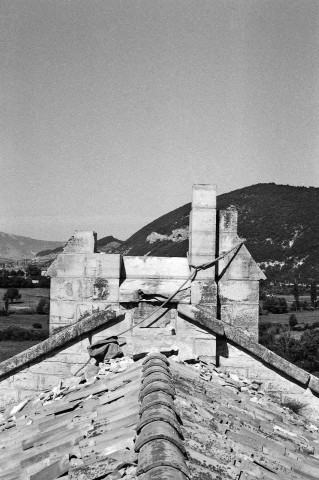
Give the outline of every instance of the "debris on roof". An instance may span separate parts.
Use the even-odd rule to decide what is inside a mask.
[[[74,480],[114,479],[135,480],[152,480],[169,479],[173,480],[248,479],[317,479],[319,475],[319,425],[281,405],[264,392],[261,384],[233,374],[225,374],[208,361],[202,361],[192,364],[183,363],[176,357],[167,358],[159,353],[152,353],[135,362],[128,357],[106,359],[98,365],[89,364],[80,376],[75,376],[60,382],[57,386],[15,406],[8,407],[0,417],[0,480],[53,480],[59,478]]]
[[[202,362],[189,366],[171,361],[171,366],[176,394],[176,403],[183,425],[184,443],[188,456],[188,463],[192,480],[215,479],[279,479],[283,480],[308,479],[319,479],[319,423],[311,423],[304,417],[283,406],[265,393],[260,382],[248,380],[233,374],[224,374],[212,364]]]

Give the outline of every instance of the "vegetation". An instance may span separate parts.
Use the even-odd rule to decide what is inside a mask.
[[[42,329],[42,325],[43,324],[36,322],[32,324],[32,327],[36,329]]]
[[[300,414],[303,409],[308,405],[307,403],[303,403],[299,401],[292,399],[286,399],[281,402],[281,406],[287,408],[288,408],[294,413],[298,415],[299,414]]]
[[[315,308],[317,300],[317,285],[316,281],[313,280],[311,283],[310,292],[311,301],[311,305]]]
[[[1,330],[0,331],[0,341],[13,340],[15,341],[34,340],[40,341],[47,338],[47,334],[43,331],[33,330],[11,325],[6,328]]]
[[[291,314],[289,318],[289,324],[290,328],[291,328],[295,327],[298,323],[297,318],[295,314]]]
[[[41,269],[37,266],[33,265],[29,265],[27,269],[26,274],[21,270],[16,271],[14,270],[0,269],[0,288],[33,288],[37,287],[44,288],[50,288],[50,278],[41,275]],[[37,284],[33,284],[33,280],[37,280]]]
[[[271,297],[267,297],[263,303],[263,310],[266,310],[272,313],[280,314],[283,313],[287,313],[288,311],[288,307],[286,299],[283,297],[279,297],[269,296]]]
[[[12,304],[13,302],[13,300],[20,300],[21,298],[21,294],[19,294],[19,292],[17,288],[13,288],[11,287],[10,289],[9,287],[3,297],[4,302],[5,301],[9,301],[10,300]]]
[[[293,327],[283,324],[273,324],[269,322],[260,325],[259,330],[259,342],[263,345],[287,360],[315,375],[319,377],[319,322],[315,322],[311,325],[307,324],[304,327],[304,332],[300,334],[300,340],[295,336],[293,330],[300,326],[297,324]]]
[[[42,297],[39,301],[37,306],[36,311],[39,314],[49,314],[50,306],[50,302],[48,298],[46,298]]]

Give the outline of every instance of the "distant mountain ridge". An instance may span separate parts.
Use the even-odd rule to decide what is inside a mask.
[[[217,196],[217,210],[223,210],[234,204],[238,211],[238,230],[239,236],[246,239],[246,245],[253,257],[259,264],[269,280],[292,281],[297,278],[301,281],[308,281],[313,278],[319,280],[319,188],[260,183]],[[189,218],[191,202],[160,217],[139,230],[124,242],[111,236],[104,237],[97,242],[98,251],[109,253],[120,253],[125,255],[180,256],[186,256],[188,249],[188,240]],[[62,249],[61,245],[56,251],[38,253],[37,260],[52,261]],[[0,256],[4,256],[0,248]]]
[[[107,236],[97,240],[97,245],[98,251],[106,253],[117,253],[123,241],[116,238],[112,236]],[[57,255],[63,251],[64,243],[63,245],[53,250],[47,249],[49,250],[44,250],[37,253],[35,261],[45,263],[53,261],[57,256]]]
[[[253,257],[259,264],[269,280],[292,281],[296,278],[306,281],[312,278],[319,280],[319,188],[311,187],[300,187],[270,183],[260,183],[217,196],[217,210],[223,210],[234,204],[238,211],[238,230],[239,236],[246,239],[246,245]],[[185,256],[188,250],[188,231],[191,202],[164,215],[142,228],[122,244],[119,250],[122,254],[135,255]]]
[[[37,252],[44,249],[51,250],[64,244],[63,242],[55,241],[50,241],[34,239],[29,237],[20,236],[8,233],[0,232],[0,258],[7,259],[16,260],[34,258]]]

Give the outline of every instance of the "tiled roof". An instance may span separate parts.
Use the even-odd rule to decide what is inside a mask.
[[[134,362],[127,356],[99,366],[89,365],[82,376],[63,381],[55,388],[5,411],[0,418],[0,480],[51,480],[61,478],[76,480],[114,479],[163,480],[254,479],[317,479],[319,475],[319,443],[318,426],[282,407],[264,393],[258,383],[220,372],[212,365],[201,362],[190,366],[158,354],[149,354],[145,359]]]

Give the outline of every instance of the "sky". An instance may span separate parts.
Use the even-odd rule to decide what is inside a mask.
[[[312,0],[0,0],[0,161],[1,173],[0,196],[0,231],[47,240],[67,240],[75,230],[94,230],[101,237],[111,235],[124,240],[151,221],[191,200],[192,183],[215,183],[220,194],[253,184],[270,182],[319,187],[319,1]]]

